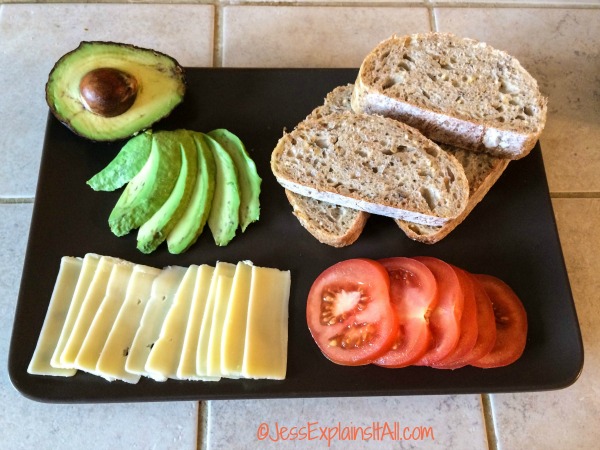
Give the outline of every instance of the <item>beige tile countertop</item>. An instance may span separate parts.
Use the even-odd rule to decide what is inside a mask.
[[[119,449],[123,448],[194,449],[328,448],[327,440],[261,440],[261,426],[302,426],[310,422],[325,427],[367,425],[376,422],[398,422],[403,426],[433,430],[409,442],[333,440],[329,448],[358,449],[410,448],[425,449],[596,449],[600,440],[600,282],[600,236],[595,225],[600,219],[600,3],[596,0],[396,1],[214,1],[175,3],[0,3],[0,405],[0,449]],[[516,56],[539,81],[542,92],[549,97],[549,116],[541,143],[556,219],[582,332],[586,362],[578,382],[563,390],[535,393],[281,400],[246,400],[128,404],[58,405],[39,403],[24,398],[12,387],[6,369],[11,330],[34,201],[47,113],[43,86],[55,60],[83,40],[109,40],[126,42],[167,52],[188,67],[357,67],[366,53],[378,42],[395,32],[401,34],[431,30],[449,31],[485,41]]]

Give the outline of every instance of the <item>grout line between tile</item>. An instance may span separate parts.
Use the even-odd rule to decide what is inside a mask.
[[[223,67],[223,3],[218,3],[214,5],[214,16],[213,57],[213,67]]]
[[[497,432],[493,414],[493,410],[491,396],[490,394],[482,394],[481,397],[483,413],[484,423],[488,445],[488,450],[497,450],[499,449],[498,445]]]
[[[435,8],[431,7],[427,7],[429,16],[430,24],[430,30],[431,30],[435,32],[439,31],[439,30]]]
[[[208,415],[208,406],[207,402],[200,401],[198,405],[198,415],[197,438],[197,450],[207,450],[208,446],[207,437],[208,430],[207,425]]]
[[[551,192],[550,195],[551,198],[565,198],[569,199],[584,198],[600,198],[600,192],[589,191],[591,192]]]
[[[33,197],[0,197],[0,204],[30,204],[34,203],[35,198]]]
[[[317,0],[308,2],[296,0],[289,1],[281,0],[216,0],[207,2],[217,7],[232,6],[259,6],[272,7],[276,6],[301,7],[389,7],[393,8],[404,7],[447,8],[488,8],[493,9],[504,8],[509,9],[520,8],[571,9],[600,9],[600,4],[571,3],[567,0],[555,3],[519,2],[484,2],[480,1],[464,2],[453,1],[441,2],[424,0],[422,1],[393,1],[393,2],[382,0],[366,1],[339,1]]]
[[[463,8],[461,9],[476,8],[505,9],[526,8],[555,9],[600,9],[600,4],[571,3],[565,0],[565,1],[553,3],[545,3],[529,2],[525,1],[512,3],[513,2],[486,2],[476,1],[468,2],[446,1],[437,2],[435,0],[431,1],[425,1],[425,5],[435,8]]]

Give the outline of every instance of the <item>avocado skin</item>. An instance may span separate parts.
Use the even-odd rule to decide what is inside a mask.
[[[211,210],[208,219],[208,224],[215,242],[219,246],[225,246],[234,238],[239,224],[240,193],[237,172],[235,165],[232,159],[219,143],[209,136],[205,134],[204,139],[214,156],[216,168],[216,179],[215,190]]]
[[[196,183],[194,187],[186,210],[167,238],[168,251],[173,254],[179,254],[185,252],[190,246],[194,244],[202,233],[210,213],[215,187],[215,161],[212,153],[205,142],[202,134],[189,131],[190,135],[194,141],[197,152],[198,164]]]
[[[87,183],[90,187],[96,191],[113,191],[120,188],[130,181],[142,168],[149,157],[152,145],[152,131],[148,130],[129,140],[122,148],[114,159],[101,171],[92,177]]]
[[[187,208],[191,194],[196,182],[198,162],[198,156],[195,143],[187,131],[179,130],[172,132],[173,138],[178,140],[181,154],[181,168],[176,182],[170,195],[163,204],[148,221],[143,224],[138,231],[137,248],[143,253],[151,253],[164,241]]]
[[[164,203],[170,195],[177,180],[181,167],[181,153],[178,140],[173,138],[170,132],[159,131],[153,134],[152,145],[150,156],[142,169],[127,185],[109,216],[109,225],[112,232],[117,236],[124,236],[134,229],[139,227],[151,218],[154,214]]]
[[[255,163],[248,154],[243,143],[236,135],[225,129],[216,129],[207,134],[218,142],[231,157],[237,169],[240,193],[239,224],[243,233],[249,224],[258,220],[260,215],[260,188],[262,180],[258,174]]]
[[[155,50],[128,44],[106,41],[82,41],[78,47],[62,56],[55,64],[50,73],[45,87],[46,101],[53,115],[73,132],[82,137],[99,142],[114,141],[130,137],[150,127],[155,123],[169,115],[183,100],[187,86],[184,69],[173,57]],[[135,101],[129,110],[122,114],[114,117],[102,117],[87,110],[80,99],[79,84],[82,77],[91,70],[102,67],[112,67],[133,75],[141,86]]]

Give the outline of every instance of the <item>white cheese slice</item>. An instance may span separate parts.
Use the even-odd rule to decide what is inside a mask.
[[[75,368],[101,376],[110,381],[114,380],[114,377],[97,370],[97,364],[105,344],[112,329],[119,311],[125,299],[134,264],[129,262],[119,262],[114,265],[109,280],[105,295],[92,322],[75,361]]]
[[[52,357],[51,362],[52,366],[59,368],[63,367],[60,359],[69,338],[71,334],[76,320],[94,275],[100,259],[100,255],[89,253],[84,256],[82,268],[77,283],[65,322],[57,345]]]
[[[176,378],[184,340],[186,328],[189,316],[199,267],[196,265],[191,265],[186,272],[175,295],[173,303],[167,314],[158,338],[151,350],[144,369],[153,377]]]
[[[208,362],[210,343],[211,329],[213,325],[213,321],[215,306],[217,299],[217,295],[218,281],[221,276],[227,276],[232,278],[234,274],[236,265],[223,262],[217,262],[209,289],[206,305],[201,325],[197,349],[196,363],[197,365],[196,369],[197,375],[201,377],[206,376],[216,376],[208,374]]]
[[[155,280],[152,287],[151,297],[148,302],[142,316],[140,324],[133,341],[126,363],[126,370],[131,373],[147,376],[153,376],[144,370],[149,354],[153,346],[159,337],[160,331],[167,313],[172,304],[176,292],[186,271],[184,267],[175,266],[165,267],[162,272]],[[152,377],[158,381],[165,381],[166,377]]]
[[[143,265],[134,265],[124,302],[118,313],[113,327],[108,337],[96,366],[96,370],[110,377],[130,383],[137,383],[141,375],[129,373],[125,369],[126,360],[147,303],[151,295],[152,284],[161,272],[160,269]]]
[[[290,292],[290,272],[269,268],[253,266],[248,313],[245,348],[242,371],[242,375],[247,378],[285,379],[287,363],[288,321],[289,298]]]
[[[221,345],[221,353],[220,358],[222,375],[230,378],[240,378],[242,371],[242,367],[245,344],[246,326],[251,283],[252,269],[252,265],[241,261],[236,267],[231,293],[223,326],[223,333]]]
[[[223,375],[221,371],[221,348],[223,328],[231,291],[233,280],[233,276],[223,275],[218,276],[217,287],[210,334],[209,339],[207,359],[207,376],[219,377]]]
[[[73,257],[62,257],[58,274],[50,300],[49,305],[33,356],[27,369],[27,373],[38,375],[72,376],[76,373],[75,369],[54,368],[50,363],[52,356],[59,340],[76,287],[82,266],[82,259]]]
[[[122,261],[116,258],[106,256],[102,256],[99,261],[88,290],[86,294],[63,352],[60,357],[60,362],[63,367],[71,368],[75,368],[75,361],[87,333],[105,295],[112,269],[115,263]]]
[[[208,265],[201,265],[198,270],[190,312],[185,330],[185,334],[180,361],[177,371],[177,379],[215,381],[220,378],[201,377],[197,375],[196,368],[197,351],[201,326],[205,312],[209,291],[215,268]]]

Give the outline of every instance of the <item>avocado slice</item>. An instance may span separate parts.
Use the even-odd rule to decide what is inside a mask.
[[[197,153],[198,167],[196,181],[189,201],[185,211],[170,233],[167,237],[167,244],[169,252],[173,254],[179,254],[184,252],[197,241],[203,230],[210,212],[215,188],[215,173],[216,169],[213,155],[200,133],[189,132],[194,141]]]
[[[225,129],[216,129],[207,134],[218,142],[227,152],[232,158],[237,169],[241,200],[240,202],[239,217],[240,226],[243,233],[249,224],[259,219],[260,211],[260,204],[259,197],[260,193],[261,179],[257,172],[256,166],[254,162],[248,154],[242,141],[233,133]]]
[[[197,164],[198,160],[196,147],[194,141],[186,131],[179,130],[173,132],[174,138],[178,139],[181,156],[181,168],[176,182],[171,193],[164,203],[153,215],[150,219],[141,226],[138,232],[137,243],[137,249],[146,254],[153,252],[164,241],[183,214],[188,204],[197,176]]]
[[[217,246],[225,246],[232,240],[235,235],[239,222],[240,193],[236,167],[232,159],[219,143],[209,136],[205,134],[203,137],[214,157],[216,169],[216,179],[215,190],[211,210],[208,219],[208,224],[214,239]]]
[[[157,51],[126,44],[100,41],[83,41],[77,48],[61,57],[50,72],[46,87],[46,101],[54,116],[77,134],[95,141],[110,141],[127,138],[147,128],[170,113],[183,99],[186,87],[184,70],[174,58]]]
[[[90,187],[96,191],[113,191],[120,188],[130,181],[143,167],[149,157],[152,145],[152,131],[148,130],[130,139],[122,148],[114,159],[101,171],[92,177],[87,183]]]
[[[109,225],[112,232],[117,236],[122,236],[139,227],[151,218],[167,199],[171,193],[179,175],[182,161],[178,138],[174,136],[172,132],[160,131],[153,134],[152,145],[150,156],[141,170],[127,185],[109,216]]]

